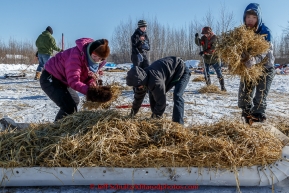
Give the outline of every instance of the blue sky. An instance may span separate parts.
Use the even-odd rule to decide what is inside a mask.
[[[64,34],[66,43],[73,44],[76,39],[83,37],[90,37],[94,39],[104,38],[111,39],[114,29],[122,21],[126,22],[130,17],[134,21],[140,19],[144,16],[150,18],[156,17],[160,23],[174,27],[178,27],[187,25],[192,21],[196,19],[201,21],[210,9],[213,16],[218,18],[219,10],[224,3],[228,12],[233,12],[238,26],[241,22],[244,9],[250,3],[255,2],[261,5],[263,17],[263,21],[271,30],[274,37],[281,35],[282,29],[288,26],[289,16],[288,12],[289,0],[256,0],[252,1],[248,0],[208,0],[204,1],[196,0],[145,0],[141,1],[135,0],[42,0],[0,0],[0,40],[6,42],[12,38],[18,41],[35,41],[38,35],[49,25],[53,28],[56,41],[60,41],[62,32]]]

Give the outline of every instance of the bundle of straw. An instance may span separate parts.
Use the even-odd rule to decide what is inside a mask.
[[[192,81],[193,82],[205,82],[205,80],[204,76],[199,76],[195,77]]]
[[[83,105],[83,109],[85,109],[89,110],[101,108],[102,109],[107,109],[111,106],[113,102],[117,100],[120,95],[121,95],[122,87],[119,83],[115,82],[114,82],[110,85],[112,93],[112,97],[110,101],[103,103],[87,101],[84,98]]]
[[[207,85],[203,87],[198,90],[199,93],[214,93],[223,94],[227,93],[225,91],[221,91],[218,86],[212,84],[208,86]]]
[[[17,132],[3,132],[0,136],[1,145],[0,148],[0,167],[29,167],[33,166],[54,167],[126,167],[130,168],[157,167],[205,167],[224,168],[231,169],[237,167],[257,165],[265,165],[273,163],[281,157],[283,145],[280,140],[275,137],[270,133],[260,128],[253,128],[235,121],[227,121],[223,120],[217,123],[206,125],[195,125],[185,128],[181,125],[167,120],[149,119],[129,119],[121,115],[116,111],[102,111],[86,111],[78,112],[68,116],[53,124],[44,124],[33,127]]]
[[[251,68],[247,68],[242,60],[241,62],[241,57],[242,53],[248,53],[250,57],[254,57],[263,53],[267,52],[270,46],[268,42],[264,39],[264,35],[255,34],[254,30],[247,29],[243,24],[242,26],[238,27],[231,31],[222,34],[219,39],[216,48],[216,52],[215,52],[222,61],[224,63],[228,64],[228,68],[231,75],[236,75],[240,76],[243,80],[251,82],[256,83],[260,77],[264,74],[264,65],[267,61],[265,58],[262,62],[252,66]]]

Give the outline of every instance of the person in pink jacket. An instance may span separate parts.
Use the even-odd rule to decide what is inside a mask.
[[[109,86],[102,86],[102,81],[97,77],[102,73],[101,68],[106,64],[106,59],[110,53],[110,49],[108,45],[108,40],[104,39],[94,40],[90,38],[82,38],[77,40],[76,41],[76,46],[59,53],[50,59],[46,64],[40,78],[40,84],[42,89],[48,96],[60,109],[56,116],[55,121],[60,119],[69,114],[71,114],[77,111],[77,107],[79,103],[79,97],[76,91],[86,95],[86,100],[94,102],[107,102],[112,98],[112,94]]]

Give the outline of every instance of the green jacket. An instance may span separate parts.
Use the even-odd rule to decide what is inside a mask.
[[[38,50],[38,53],[43,54],[47,54],[51,55],[53,54],[53,50],[58,51],[58,52],[61,51],[61,48],[57,47],[56,44],[55,40],[50,33],[51,32],[45,31],[41,34],[39,35],[36,41],[36,46]]]
[[[204,60],[204,62],[207,64],[214,64],[219,62],[219,60],[217,56],[212,54],[214,53],[217,41],[217,37],[218,36],[214,35],[209,39],[205,36],[202,36],[201,39],[197,38],[195,38],[195,44],[199,46],[203,45],[202,46],[202,50],[204,51],[204,56],[203,54]]]

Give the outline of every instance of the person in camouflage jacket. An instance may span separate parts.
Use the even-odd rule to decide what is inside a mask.
[[[204,50],[199,53],[204,60],[205,66],[205,70],[204,72],[206,80],[207,85],[211,85],[211,81],[209,72],[210,66],[213,66],[216,72],[221,88],[222,91],[226,91],[224,83],[224,79],[222,74],[220,62],[217,56],[215,55],[214,54],[215,48],[217,41],[217,36],[215,35],[210,27],[205,27],[201,30],[203,35],[200,39],[198,33],[195,34],[195,41],[196,45],[201,46],[202,46],[202,50]]]

